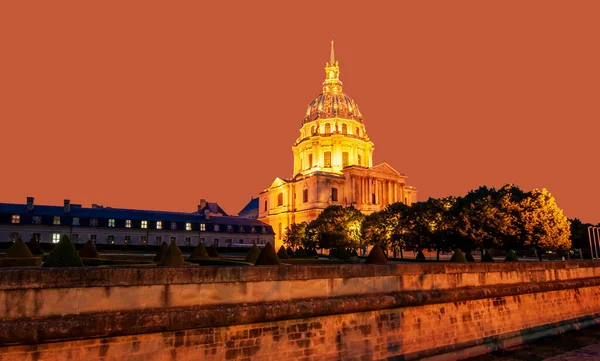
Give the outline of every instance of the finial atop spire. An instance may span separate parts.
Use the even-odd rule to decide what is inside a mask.
[[[333,64],[335,63],[334,46],[334,39],[335,35],[336,34],[332,33],[331,48],[330,56],[330,60],[331,64]]]

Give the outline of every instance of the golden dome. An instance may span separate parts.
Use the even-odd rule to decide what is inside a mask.
[[[331,52],[330,61],[326,63],[325,70],[326,78],[323,84],[323,93],[319,94],[309,105],[304,118],[304,123],[319,119],[326,119],[335,118],[348,119],[362,122],[363,118],[356,103],[342,91],[342,83],[339,79],[339,65],[334,56],[334,43],[332,39],[331,46]]]

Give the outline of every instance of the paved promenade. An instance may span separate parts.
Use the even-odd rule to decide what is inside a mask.
[[[543,361],[596,361],[600,360],[600,343],[596,343],[579,349],[558,355],[553,357],[547,358]]]

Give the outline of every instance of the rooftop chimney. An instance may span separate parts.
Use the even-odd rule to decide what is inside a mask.
[[[201,210],[206,207],[207,204],[206,199],[200,199],[199,210]]]
[[[205,219],[208,220],[210,219],[210,213],[209,209],[205,209],[204,211]]]
[[[64,202],[64,211],[65,213],[69,213],[71,208],[70,201],[71,200],[65,199]]]
[[[34,197],[27,197],[27,203],[26,201],[27,207],[27,211],[29,212],[33,211],[34,207]]]

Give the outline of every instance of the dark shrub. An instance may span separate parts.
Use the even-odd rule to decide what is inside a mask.
[[[426,261],[426,258],[423,253],[422,250],[419,249],[418,254],[417,252],[416,260],[419,261]]]
[[[457,248],[453,254],[450,260],[450,262],[461,263],[466,263],[467,261],[464,255],[461,250]]]
[[[342,259],[346,260],[351,258],[351,255],[346,248],[342,247],[341,247],[337,249],[336,254],[336,258],[338,259]]]
[[[465,260],[466,258],[467,262],[475,262],[475,260],[471,253],[471,251],[467,251],[465,255]]]
[[[506,257],[504,261],[507,262],[515,262],[519,261],[514,251],[513,250],[509,250],[507,253]]]
[[[163,261],[158,264],[161,266],[181,266],[185,264],[184,258],[182,253],[175,241],[172,241],[168,248],[164,257]]]
[[[282,245],[277,252],[277,255],[280,260],[283,259],[288,259],[290,258],[287,251],[284,247],[283,245]]]
[[[163,241],[160,246],[159,250],[158,250],[156,255],[154,258],[154,262],[155,262],[159,264],[163,262],[165,256],[169,245],[165,242]]]
[[[200,242],[196,248],[194,250],[190,256],[190,259],[196,260],[205,259],[209,259],[210,257],[205,246],[203,242]]]
[[[98,252],[95,247],[93,240],[88,240],[82,248],[80,249],[79,254],[81,258],[100,258],[100,256]]]
[[[289,245],[286,249],[287,253],[289,258],[292,258],[294,254],[294,251],[293,250]]]
[[[271,243],[267,242],[266,246],[263,248],[256,262],[255,261],[255,265],[279,265],[281,264],[277,254],[274,249]]]
[[[206,247],[207,254],[208,252],[209,257],[214,258],[218,258],[219,256],[219,255],[215,246],[213,245],[212,245],[207,248]]]
[[[308,256],[307,252],[301,247],[295,252],[294,257],[295,258],[307,258]]]
[[[259,247],[255,244],[253,244],[253,245],[249,250],[247,255],[245,259],[245,262],[251,263],[255,263],[260,255],[261,252]]]
[[[379,244],[375,244],[373,248],[371,250],[365,262],[365,264],[387,264],[388,262]]]
[[[26,244],[33,255],[42,255],[43,253],[40,247],[40,245],[39,241],[35,238],[32,237],[30,241]]]
[[[317,251],[315,250],[317,249],[313,249],[309,248],[310,249],[306,249],[307,256],[310,257],[317,257],[318,255]]]
[[[488,249],[484,250],[484,253],[482,257],[481,262],[494,262],[494,259]]]
[[[18,238],[15,242],[7,251],[5,258],[33,258],[33,255],[25,243],[21,238]]]
[[[335,248],[333,248],[329,250],[329,258],[336,258],[337,253],[337,249]]]
[[[351,256],[354,257],[359,257],[359,256],[356,249],[353,249],[351,252]]]
[[[83,267],[83,263],[80,257],[73,244],[68,236],[64,235],[54,248],[50,253],[47,258],[42,267]]]

